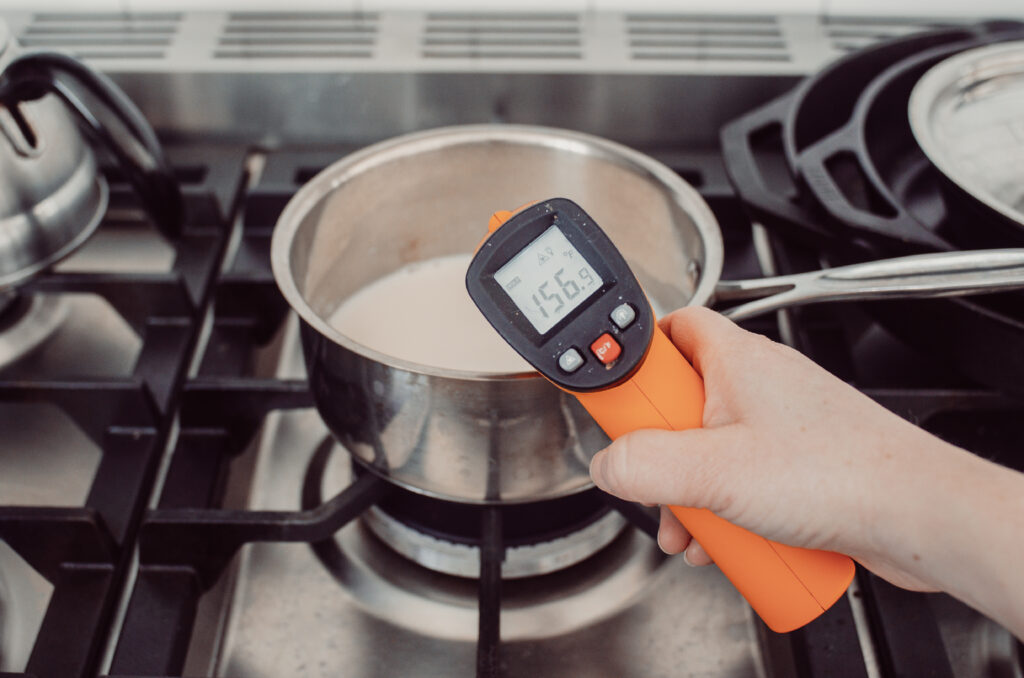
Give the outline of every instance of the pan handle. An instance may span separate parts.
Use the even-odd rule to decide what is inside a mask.
[[[812,194],[832,217],[863,235],[919,250],[944,251],[952,249],[947,242],[924,227],[904,208],[896,201],[870,165],[864,160],[860,131],[855,122],[851,122],[802,151],[797,161],[797,170]],[[864,201],[877,204],[875,209],[857,206],[840,187],[840,183],[864,193]],[[844,174],[842,180],[835,175],[840,172]]]
[[[923,254],[856,264],[805,273],[761,279],[718,282],[715,293],[716,301],[757,299],[723,311],[723,315],[736,321],[743,320],[780,308],[827,301],[958,296],[1011,290],[1024,288],[1024,248],[1001,249]]]
[[[774,230],[782,231],[817,246],[834,242],[834,235],[822,223],[824,215],[814,215],[800,202],[802,198],[782,149],[782,135],[800,90],[800,86],[725,125],[720,132],[720,144],[723,163],[737,194],[754,213],[755,218]],[[788,181],[793,184],[793,196],[773,188],[765,169],[768,159],[757,140],[771,138],[779,148],[778,158],[773,158],[775,171],[785,172]]]

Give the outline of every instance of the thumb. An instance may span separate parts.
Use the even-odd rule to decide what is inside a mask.
[[[733,483],[730,474],[743,465],[731,463],[736,451],[740,448],[737,427],[727,426],[711,429],[694,429],[682,431],[640,430],[620,436],[609,446],[595,455],[590,464],[590,475],[598,488],[625,500],[656,504],[677,505],[718,510],[728,501],[727,491]]]

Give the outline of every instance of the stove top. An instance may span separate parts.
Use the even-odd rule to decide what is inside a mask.
[[[766,631],[716,569],[691,569],[661,555],[650,538],[655,522],[641,508],[610,505],[636,526],[613,533],[607,546],[565,570],[519,579],[500,579],[500,533],[483,518],[476,562],[492,575],[479,579],[440,573],[413,563],[381,542],[364,516],[387,492],[373,476],[353,477],[347,454],[330,439],[310,403],[295,326],[273,283],[267,260],[273,216],[303,180],[348,150],[260,152],[172,147],[171,156],[191,179],[192,224],[182,242],[170,246],[142,223],[124,191],[96,239],[57,270],[34,281],[28,292],[54,295],[72,308],[44,345],[0,373],[4,430],[14,433],[5,447],[0,531],[3,536],[4,668],[40,676],[303,675],[559,675],[569,671],[591,674],[881,676],[908,666],[950,676],[982,676],[978,661],[1018,668],[1008,634],[949,598],[903,592],[862,571],[851,594],[818,622],[785,637]],[[798,309],[747,323],[750,328],[793,344],[898,413],[1001,463],[1020,466],[1022,402],[973,385],[896,341],[853,305]],[[644,148],[698,185],[724,226],[727,277],[754,277],[770,266],[794,271],[817,265],[817,255],[772,238],[744,218],[714,153]],[[130,263],[119,257],[118,243],[133,243]]]
[[[147,223],[126,185],[112,175],[112,207],[98,232],[77,254],[22,288],[0,318],[30,317],[31,342],[15,340],[0,377],[0,670],[37,678],[158,676],[643,675],[688,676],[1022,676],[1021,649],[1007,632],[945,595],[909,594],[861,570],[848,596],[815,623],[785,636],[768,631],[715,568],[692,569],[660,554],[652,538],[657,522],[644,508],[599,497],[580,521],[533,541],[516,532],[517,519],[497,509],[479,509],[454,535],[393,520],[395,496],[376,476],[356,472],[315,413],[305,377],[295,322],[269,273],[269,240],[277,215],[298,187],[326,165],[374,138],[435,122],[498,120],[563,124],[623,139],[667,164],[698,188],[721,222],[726,252],[725,279],[818,268],[821,254],[775,237],[747,219],[726,178],[716,147],[718,126],[741,110],[772,97],[825,59],[874,35],[921,25],[830,24],[805,17],[720,18],[565,15],[555,25],[579,42],[585,66],[551,70],[519,44],[510,62],[488,35],[537,22],[530,14],[492,20],[469,14],[412,17],[384,12],[362,17],[321,16],[328,32],[363,25],[363,49],[399,54],[389,32],[414,23],[423,34],[414,78],[378,65],[352,76],[350,93],[359,101],[351,127],[328,130],[321,110],[301,132],[286,125],[271,139],[276,107],[254,111],[240,140],[211,125],[262,90],[252,84],[263,67],[277,84],[306,68],[315,84],[345,75],[280,55],[284,49],[228,40],[267,33],[267,18],[255,13],[217,15],[219,63],[236,70],[227,91],[223,73],[196,61],[187,70],[166,61],[185,53],[187,29],[201,25],[193,13],[103,18],[104,30],[164,35],[163,56],[149,61],[98,47],[92,63],[109,68],[160,126],[187,199],[187,227],[180,241],[168,243]],[[1024,467],[1024,402],[973,383],[887,333],[859,305],[835,304],[786,311],[744,323],[750,329],[791,344],[892,410],[957,444],[1009,466]],[[11,15],[12,33],[50,45],[75,18],[62,15]],[[731,35],[732,62],[716,42],[710,64],[684,50],[694,22],[707,35]],[[603,71],[590,41],[603,33],[625,36],[632,51]],[[158,106],[174,81],[182,97],[207,103],[210,117]],[[603,114],[620,95],[651,104],[641,116]],[[487,38],[468,56],[449,43],[461,25]],[[454,108],[476,89],[486,94],[463,117]],[[669,41],[682,59],[659,61],[657,41]],[[258,47],[275,53],[268,63],[234,52]],[[774,50],[790,56],[749,65]],[[502,67],[521,71],[501,87]],[[528,567],[545,559],[553,563],[540,575]],[[321,132],[324,140],[311,147],[302,136]],[[693,120],[685,134],[674,134],[680,119]],[[304,49],[343,49],[306,42]],[[801,29],[819,41],[800,43]]]

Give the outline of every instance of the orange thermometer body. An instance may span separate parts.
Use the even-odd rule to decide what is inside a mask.
[[[515,213],[499,211],[491,220],[491,235],[481,244],[467,272],[467,288],[476,305],[499,333],[545,377],[577,398],[607,434],[614,439],[630,431],[647,428],[678,430],[701,427],[705,391],[701,378],[660,329],[644,293],[621,255],[603,232],[579,206],[566,199],[558,198],[534,204]],[[727,522],[707,510],[672,506],[671,510],[771,629],[782,633],[801,627],[819,616],[844,594],[855,573],[852,559],[836,553],[798,548],[774,542]]]

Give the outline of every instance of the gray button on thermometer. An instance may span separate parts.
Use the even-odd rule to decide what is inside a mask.
[[[636,313],[632,306],[627,303],[623,303],[616,307],[610,314],[611,319],[619,329],[624,329],[630,325],[636,318]]]
[[[567,373],[571,373],[577,370],[584,363],[582,356],[576,349],[570,348],[561,355],[558,360],[558,364],[561,369]]]

